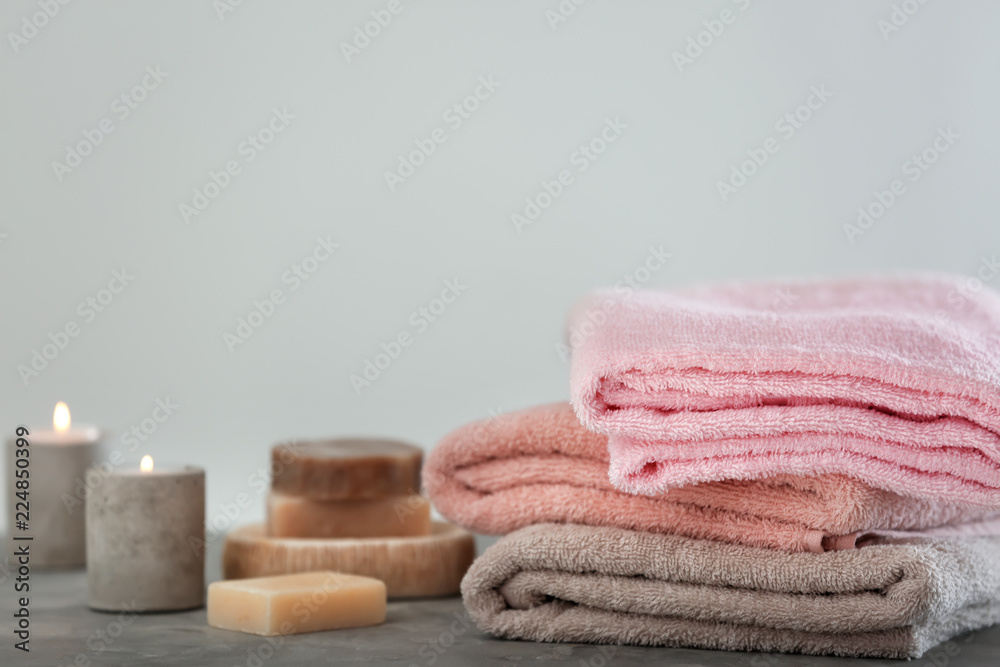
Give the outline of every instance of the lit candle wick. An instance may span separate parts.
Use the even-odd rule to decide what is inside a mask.
[[[153,458],[149,455],[145,455],[142,459],[140,464],[140,468],[141,472],[151,472],[153,469]]]
[[[55,431],[61,433],[67,431],[71,424],[71,416],[67,405],[63,402],[58,402],[54,409],[53,418],[53,424]]]

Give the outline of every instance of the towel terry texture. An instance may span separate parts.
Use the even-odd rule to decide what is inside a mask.
[[[615,489],[608,480],[607,437],[584,429],[568,403],[537,407],[468,424],[447,435],[429,454],[423,470],[424,488],[442,516],[476,533],[505,534],[531,524],[550,522],[608,526],[672,534],[791,551],[821,551],[853,548],[889,531],[922,530],[934,535],[935,530],[953,534],[1000,534],[1000,522],[978,522],[989,512],[980,507],[902,497],[841,475],[800,477],[785,475],[751,481],[722,481],[673,489],[657,497],[626,494]]]
[[[804,282],[740,283],[674,291],[598,292],[578,303],[569,319],[572,403],[584,426],[609,435],[611,481],[618,489],[651,495],[673,487],[725,479],[753,479],[776,475],[846,474],[874,486],[908,496],[956,501],[1000,509],[1000,296],[988,288],[970,289],[968,280],[938,274]]]
[[[465,605],[480,629],[504,638],[542,641],[696,647],[718,649],[893,658],[919,658],[927,649],[956,635],[1000,622],[1000,537],[947,540],[924,538],[823,554],[793,553],[617,528],[573,525],[541,524],[519,530],[499,540],[474,563],[461,584]]]

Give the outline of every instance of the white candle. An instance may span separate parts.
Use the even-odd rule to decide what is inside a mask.
[[[8,518],[11,532],[14,537],[32,538],[11,543],[19,547],[29,544],[32,566],[46,568],[82,566],[86,561],[85,514],[83,508],[83,498],[78,497],[87,469],[93,464],[101,434],[97,427],[84,425],[72,428],[70,412],[65,403],[59,402],[54,410],[52,430],[28,428],[29,433],[23,437],[29,445],[19,448],[17,438],[9,440],[8,445],[11,484],[16,486],[17,480],[27,480],[26,493],[21,499],[14,493],[19,489],[14,487],[8,495]],[[17,458],[26,458],[28,462],[24,467],[17,466]],[[27,470],[27,475],[16,477],[22,470]],[[27,454],[17,455],[19,449]]]
[[[112,611],[135,609],[142,611],[163,611],[195,608],[203,605],[205,597],[204,570],[205,470],[190,466],[156,466],[148,455],[139,467],[117,469],[110,473],[98,487],[92,490],[86,504],[87,540],[88,605],[94,609]]]

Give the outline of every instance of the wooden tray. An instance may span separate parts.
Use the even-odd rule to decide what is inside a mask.
[[[412,537],[363,538],[280,538],[267,536],[266,524],[252,524],[235,529],[226,536],[223,554],[223,577],[228,579],[257,577],[323,570],[329,570],[372,577],[384,581],[390,598],[407,598],[458,594],[462,578],[475,557],[474,539],[470,533],[452,524],[433,522],[431,535]]]

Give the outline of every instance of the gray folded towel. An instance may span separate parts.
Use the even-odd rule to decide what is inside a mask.
[[[563,524],[538,524],[511,533],[489,548],[473,565],[461,583],[465,605],[480,629],[500,637],[541,641],[673,646],[862,657],[917,658],[930,648],[958,634],[1000,622],[1000,538],[922,538],[893,541],[846,552],[792,553],[624,529]]]

